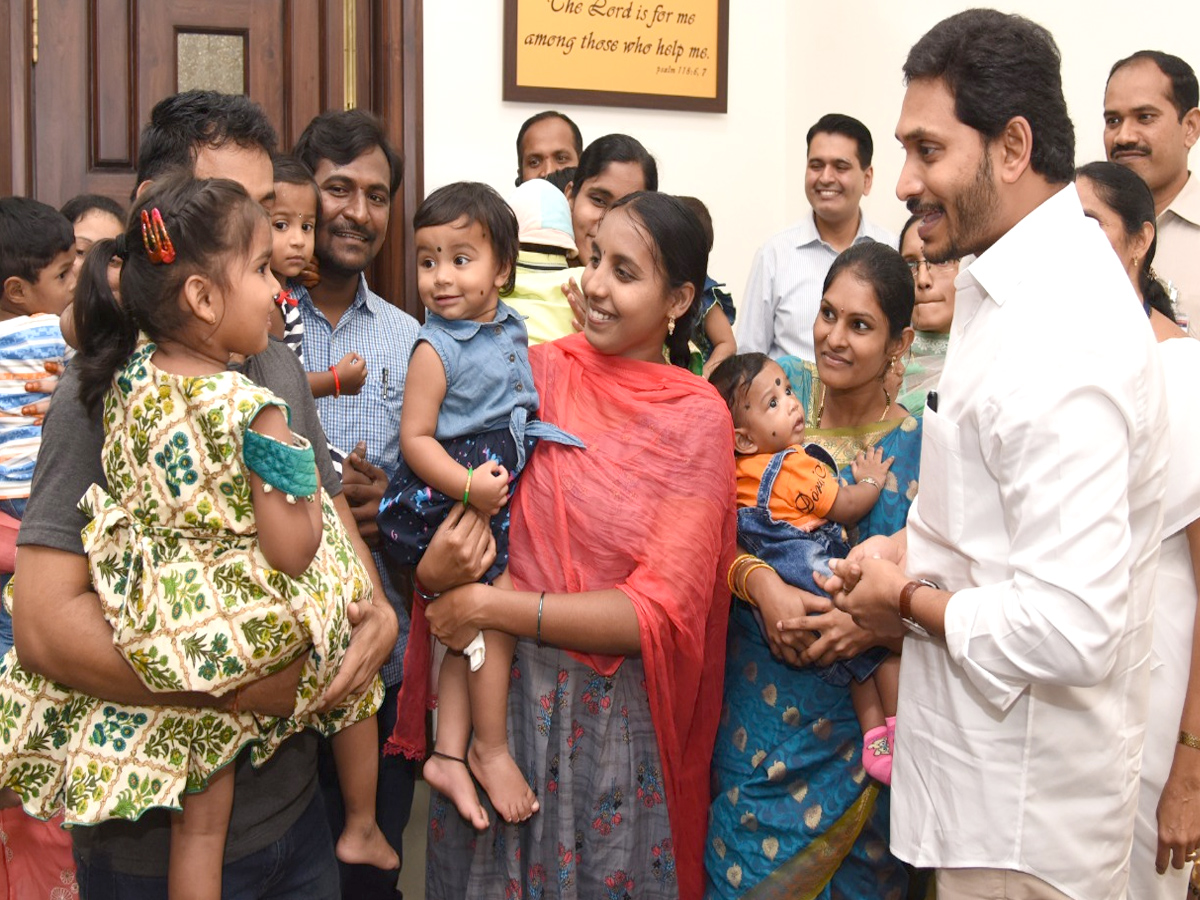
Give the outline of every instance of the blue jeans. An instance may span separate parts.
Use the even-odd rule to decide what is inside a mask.
[[[341,897],[333,845],[329,832],[320,791],[316,791],[311,802],[291,828],[276,842],[246,857],[224,865],[222,877],[222,900],[289,900],[302,897],[308,900],[337,900]],[[167,900],[167,878],[133,876],[113,871],[93,852],[90,865],[83,865],[76,856],[78,882],[83,900]]]
[[[384,756],[381,751],[384,743],[394,730],[397,713],[397,699],[400,688],[398,684],[387,688],[377,718],[379,729],[379,767],[376,802],[376,819],[382,832],[400,856],[403,865],[403,834],[410,817],[415,781],[415,764],[401,755]],[[396,889],[397,873],[363,865],[339,864],[342,894],[349,900],[398,900],[403,895]],[[318,771],[327,814],[328,826],[335,841],[344,827],[344,810],[329,742],[322,739],[318,759]]]
[[[831,521],[808,533],[787,522],[775,519],[769,509],[770,494],[787,456],[798,451],[789,448],[775,454],[767,466],[761,479],[756,506],[740,508],[737,513],[738,541],[742,547],[774,568],[782,580],[790,585],[820,596],[828,596],[816,584],[812,576],[814,570],[828,576],[830,572],[829,559],[847,557],[849,548],[842,536],[841,526]],[[886,648],[873,647],[854,657],[825,666],[813,666],[813,671],[826,682],[837,687],[848,686],[852,680],[864,682],[890,653]],[[832,459],[825,460],[823,449],[810,444],[820,453],[809,453],[827,464],[832,463]]]

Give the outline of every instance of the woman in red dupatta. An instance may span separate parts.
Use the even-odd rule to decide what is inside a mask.
[[[729,596],[724,577],[733,554],[735,526],[732,431],[727,410],[711,386],[663,358],[664,342],[686,366],[687,338],[706,271],[705,241],[696,218],[671,196],[639,192],[614,204],[599,227],[583,282],[589,308],[584,333],[530,350],[542,418],[582,438],[586,452],[542,444],[535,450],[513,503],[508,589],[473,583],[444,594],[425,611],[435,635],[458,650],[481,628],[500,629],[519,637],[509,697],[509,738],[514,758],[540,799],[540,811],[521,825],[508,825],[491,813],[489,830],[476,833],[444,798],[434,795],[426,885],[429,898],[700,898],[703,891],[703,850],[712,748],[720,710]]]

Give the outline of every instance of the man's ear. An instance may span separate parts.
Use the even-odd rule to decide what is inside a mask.
[[[24,314],[27,306],[31,286],[29,282],[19,276],[14,275],[4,280],[0,295],[6,305]]]
[[[864,185],[863,196],[869,196],[873,182],[873,166],[868,166],[864,172]]]
[[[737,427],[734,434],[735,440],[735,448],[736,452],[742,455],[754,455],[759,451],[756,443],[750,436],[746,429],[742,427]]]
[[[1200,108],[1193,108],[1184,115],[1182,120],[1184,135],[1185,147],[1189,149],[1196,144],[1198,139],[1200,139]]]
[[[215,326],[218,321],[217,299],[213,290],[213,285],[205,275],[193,274],[184,283],[182,294],[182,300],[198,320],[210,326]]]

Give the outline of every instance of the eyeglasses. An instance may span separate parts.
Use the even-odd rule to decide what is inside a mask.
[[[958,267],[960,260],[956,258],[947,260],[942,262],[932,262],[923,258],[919,258],[915,260],[904,260],[914,278],[916,277],[919,269],[922,265],[927,266],[930,271],[945,271]]]

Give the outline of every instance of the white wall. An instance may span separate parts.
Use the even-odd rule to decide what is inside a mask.
[[[825,112],[852,114],[869,125],[875,141],[875,187],[864,203],[868,216],[898,231],[907,213],[893,193],[903,157],[892,135],[903,95],[901,66],[910,46],[939,19],[974,4],[960,0],[926,0],[919,4],[873,0],[841,5],[821,5],[812,0],[730,0],[729,102],[727,115],[581,106],[565,110],[579,123],[586,142],[608,132],[627,132],[640,139],[658,159],[661,190],[701,197],[712,212],[717,236],[709,273],[727,282],[739,299],[756,246],[808,211],[802,184],[807,128]],[[425,111],[425,182],[427,191],[457,179],[489,182],[504,194],[512,187],[516,164],[514,138],[522,121],[545,105],[502,102],[502,3],[498,0],[441,0],[424,6]],[[1152,48],[1174,53],[1200,68],[1200,4],[1190,0],[1144,0],[1135,7],[1112,0],[1024,0],[999,7],[1026,15],[1051,29],[1062,51],[1065,92],[1077,133],[1077,158],[1080,163],[1102,157],[1102,87],[1112,62],[1138,49]]]

